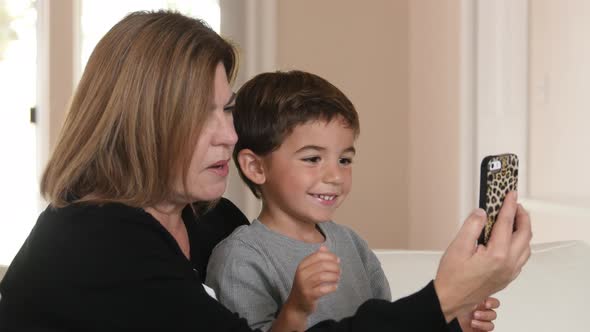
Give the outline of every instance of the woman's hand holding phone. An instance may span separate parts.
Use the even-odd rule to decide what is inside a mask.
[[[485,211],[477,209],[468,217],[441,259],[434,283],[443,313],[448,322],[453,319],[470,311],[476,305],[482,302],[489,296],[506,287],[511,281],[515,279],[530,256],[530,241],[532,237],[530,218],[528,214],[521,205],[517,204],[517,195],[515,191],[508,193],[500,210],[494,227],[491,232],[487,246],[476,244],[487,220]]]

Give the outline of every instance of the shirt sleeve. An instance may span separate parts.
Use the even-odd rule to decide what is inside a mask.
[[[372,250],[368,249],[366,253],[367,259],[366,264],[366,268],[368,272],[372,290],[374,298],[387,300],[391,302],[391,292],[389,284],[384,272],[378,259]]]
[[[404,298],[392,302],[376,299],[369,300],[362,304],[354,315],[337,322],[335,321],[323,321],[313,326],[308,331],[318,332],[327,331],[351,332],[354,331],[415,331],[448,332],[453,331],[446,321],[442,312],[438,298],[432,281],[421,290]]]
[[[274,287],[272,282],[273,276],[269,275],[271,271],[262,257],[255,249],[238,240],[229,240],[223,242],[214,249],[208,265],[206,284],[215,290],[219,302],[231,311],[236,313],[247,320],[252,329],[269,330],[281,306],[279,297],[273,293]]]

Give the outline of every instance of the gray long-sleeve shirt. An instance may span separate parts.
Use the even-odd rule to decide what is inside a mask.
[[[301,260],[319,249],[320,244],[311,244],[295,240],[270,230],[258,220],[254,220],[251,225],[239,227],[232,235],[216,246],[209,261],[206,284],[214,289],[220,302],[225,306],[248,320],[250,326],[264,331],[269,329],[290,292],[297,267]],[[391,300],[391,296],[389,286],[379,261],[363,239],[350,229],[332,222],[326,222],[318,225],[327,239],[323,244],[332,252],[340,258],[341,275],[338,290],[319,299],[317,309],[308,319],[309,326],[326,319],[339,319],[353,315],[363,302],[372,298]]]

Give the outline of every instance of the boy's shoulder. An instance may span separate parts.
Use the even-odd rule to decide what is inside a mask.
[[[247,243],[251,242],[250,239],[254,238],[255,230],[249,225],[243,225],[238,227],[228,236],[224,239],[217,245],[215,249],[219,247],[224,247],[241,244],[242,243]]]
[[[232,251],[235,257],[246,255],[250,252],[255,251],[260,251],[260,240],[263,235],[261,230],[254,221],[252,224],[244,225],[238,227],[227,237],[216,245],[212,252],[223,252],[227,254]]]

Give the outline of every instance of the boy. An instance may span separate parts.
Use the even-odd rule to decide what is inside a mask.
[[[260,74],[245,84],[237,94],[234,121],[238,138],[233,157],[242,178],[256,197],[262,199],[262,209],[258,218],[249,226],[242,226],[215,248],[209,262],[206,283],[214,289],[220,302],[228,308],[246,318],[251,326],[262,330],[302,330],[322,320],[331,319],[339,320],[353,314],[363,302],[371,298],[391,300],[389,285],[377,257],[354,231],[331,221],[334,212],[345,199],[351,188],[353,159],[355,155],[354,142],[359,133],[359,120],[354,106],[342,92],[324,79],[310,73],[293,71]]]

